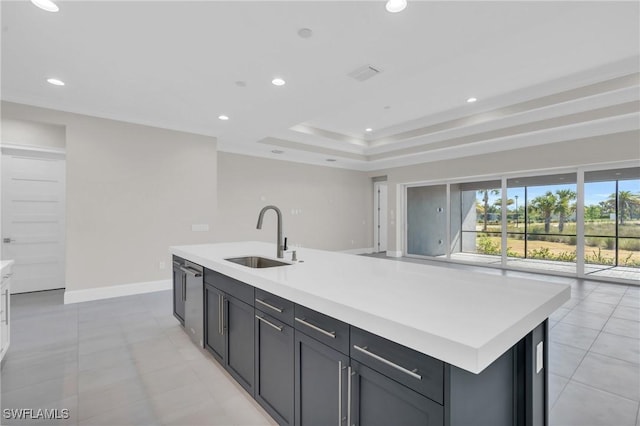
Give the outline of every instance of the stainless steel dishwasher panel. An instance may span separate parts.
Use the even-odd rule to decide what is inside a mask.
[[[185,330],[193,342],[200,347],[204,347],[204,298],[203,275],[203,267],[188,261],[186,261],[184,266],[180,268],[186,275],[185,325]]]

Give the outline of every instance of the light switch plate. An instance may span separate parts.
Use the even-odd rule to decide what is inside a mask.
[[[209,224],[192,224],[192,231],[197,232],[204,232],[209,231]]]
[[[536,374],[540,373],[543,367],[543,342],[540,342],[536,347]]]

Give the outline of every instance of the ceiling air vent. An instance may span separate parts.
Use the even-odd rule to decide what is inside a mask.
[[[361,82],[365,81],[373,77],[381,72],[381,70],[371,65],[366,65],[358,68],[347,75]]]

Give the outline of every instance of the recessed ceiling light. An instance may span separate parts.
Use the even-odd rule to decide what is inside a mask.
[[[367,132],[371,132],[374,130],[371,128],[366,128],[365,131]]]
[[[327,162],[335,162],[338,160],[331,158],[326,159]]]
[[[272,150],[271,152],[275,154],[282,154],[285,152],[281,150]]]
[[[311,29],[307,28],[300,28],[297,33],[300,36],[298,37],[304,38],[306,39],[311,37],[313,33]]]
[[[219,115],[218,118],[219,119],[224,121],[229,120],[229,117],[225,115]]]
[[[477,98],[473,97],[471,97],[467,99],[466,102],[469,103],[473,103],[477,101]]]
[[[393,13],[401,12],[403,10],[407,7],[407,1],[405,0],[388,0],[385,7],[388,12]]]
[[[59,8],[53,1],[49,0],[31,0],[32,3],[36,6],[46,11],[51,12],[58,12]]]
[[[284,80],[281,78],[275,78],[272,80],[272,84],[278,86],[282,86],[286,84],[285,80]]]
[[[47,82],[53,85],[60,86],[64,86],[65,84],[64,82],[58,79],[54,78],[49,78],[48,77]]]

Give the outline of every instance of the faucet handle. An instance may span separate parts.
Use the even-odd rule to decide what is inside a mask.
[[[285,236],[284,241],[283,251],[287,251],[288,250],[287,241],[287,236],[286,238]]]

